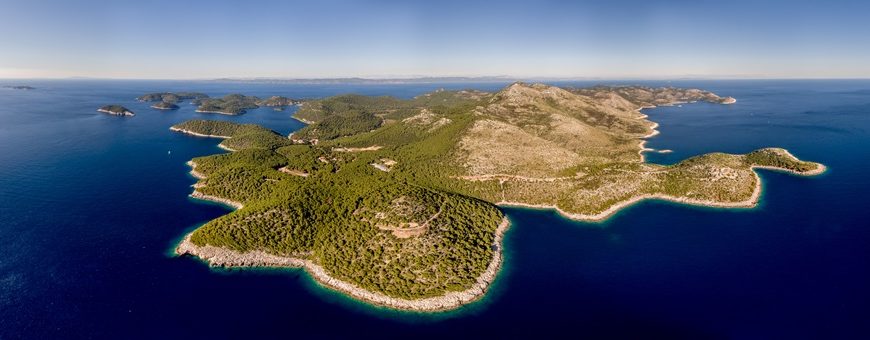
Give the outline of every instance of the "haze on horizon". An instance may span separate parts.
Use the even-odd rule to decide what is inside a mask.
[[[77,77],[167,79],[253,78],[257,77],[290,78],[458,76],[495,76],[557,78],[870,78],[870,26],[865,17],[870,11],[870,1],[736,1],[725,3],[718,1],[501,1],[496,3],[463,1],[299,1],[151,1],[147,2],[0,0],[0,78],[54,78]]]

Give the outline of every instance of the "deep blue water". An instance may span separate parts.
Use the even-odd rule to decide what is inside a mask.
[[[189,104],[169,113],[153,110],[132,98],[150,91],[194,90],[216,95],[234,92],[264,96],[316,97],[349,92],[410,97],[441,87],[494,90],[505,84],[386,85],[290,85],[202,82],[112,81],[71,81],[3,81],[1,85],[25,83],[39,88],[32,91],[0,89],[0,339],[29,338],[191,338],[432,337],[436,336],[686,338],[870,338],[870,208],[870,181],[865,174],[870,164],[870,81],[711,81],[653,82],[649,84],[700,87],[739,99],[731,107],[700,103],[646,111],[663,132],[649,141],[649,147],[675,150],[673,154],[648,154],[649,161],[667,164],[707,151],[746,152],[764,146],[784,146],[800,157],[825,163],[831,170],[821,177],[803,178],[763,171],[764,191],[760,208],[748,210],[709,209],[650,201],[635,205],[603,223],[574,223],[547,211],[507,209],[513,224],[506,237],[506,265],[490,293],[482,301],[454,312],[430,315],[395,312],[367,306],[318,287],[300,270],[213,270],[194,259],[168,256],[178,238],[197,225],[228,212],[225,208],[188,199],[192,180],[184,163],[193,157],[221,152],[215,140],[170,133],[168,126],[194,117],[260,123],[284,134],[302,126],[286,112],[259,109],[237,117],[195,113]],[[119,118],[96,113],[96,107],[116,102],[138,112],[134,118]]]

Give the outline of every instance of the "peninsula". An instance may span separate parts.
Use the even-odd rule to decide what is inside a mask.
[[[117,105],[105,105],[96,110],[99,112],[106,113],[111,115],[124,116],[132,116],[136,115],[130,110],[123,106]]]
[[[481,297],[497,275],[502,259],[502,235],[510,223],[498,206],[519,206],[554,209],[571,219],[594,221],[604,219],[623,207],[647,198],[718,207],[753,207],[763,187],[755,169],[771,169],[799,175],[816,175],[826,170],[822,164],[803,161],[781,148],[764,148],[744,154],[709,153],[668,166],[644,162],[644,139],[656,134],[656,124],[639,111],[644,108],[700,101],[727,104],[735,102],[704,90],[632,86],[577,88],[562,88],[541,84],[514,83],[495,93],[475,91],[437,91],[409,99],[344,95],[309,101],[296,112],[294,117],[310,124],[287,137],[260,126],[198,119],[173,126],[172,130],[195,135],[222,138],[220,146],[234,152],[194,158],[188,163],[199,180],[192,196],[223,203],[238,209],[203,225],[185,237],[175,252],[196,256],[215,266],[267,266],[302,267],[323,285],[368,302],[398,309],[433,311],[456,308]]]

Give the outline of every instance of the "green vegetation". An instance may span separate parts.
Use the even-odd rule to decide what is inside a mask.
[[[298,103],[298,101],[286,97],[280,96],[273,96],[263,100],[257,101],[257,105],[261,106],[276,107],[281,107],[293,105]]]
[[[377,113],[385,113],[391,110],[395,110],[402,107],[401,101],[395,98],[387,96],[373,97],[349,94],[351,95],[343,95],[305,103],[295,114],[296,117],[307,121],[316,122],[320,121],[330,116],[341,115],[346,115],[350,116],[364,112]]]
[[[239,124],[230,122],[207,120],[191,120],[176,125],[171,128],[173,130],[202,135],[222,137],[228,138],[221,143],[220,146],[233,150],[239,150],[255,148],[264,149],[274,149],[293,144],[290,140],[278,133],[255,124]]]
[[[164,102],[174,104],[184,100],[198,100],[210,97],[206,94],[197,92],[179,92],[175,93],[167,92],[160,92],[158,93],[152,93],[146,94],[137,98],[137,100],[145,102]]]
[[[670,167],[644,163],[639,155],[641,138],[652,132],[652,123],[640,116],[636,109],[649,103],[667,104],[666,100],[715,100],[719,97],[705,91],[630,87],[567,90],[543,85],[514,84],[495,94],[472,91],[439,91],[407,100],[388,97],[341,96],[306,102],[296,115],[312,124],[293,134],[293,141],[263,127],[225,122],[195,120],[176,125],[173,129],[199,134],[229,137],[220,144],[237,152],[195,158],[196,170],[206,176],[196,187],[201,193],[243,203],[245,207],[212,221],[192,233],[191,243],[222,247],[242,252],[260,250],[271,254],[308,259],[322,266],[330,275],[366,289],[399,298],[416,299],[469,289],[488,266],[493,256],[494,233],[504,214],[493,204],[503,202],[555,206],[579,218],[593,218],[621,202],[640,196],[655,196],[725,205],[743,205],[752,195],[757,181],[750,167],[762,165],[808,173],[819,168],[819,164],[799,161],[780,149],[764,149],[745,155],[714,153],[691,158]],[[372,165],[389,166],[387,172]]]
[[[293,140],[309,140],[332,139],[336,138],[373,130],[380,126],[382,122],[380,118],[371,113],[365,112],[357,112],[341,116],[329,116],[316,123],[311,124],[293,133]]]
[[[180,109],[178,108],[180,107],[173,103],[164,101],[155,104],[151,106],[153,108],[163,110],[171,110]]]
[[[371,131],[385,125],[390,125],[404,119],[420,114],[423,109],[430,114],[435,115],[439,114],[446,115],[462,112],[467,113],[469,109],[474,107],[485,94],[482,92],[469,90],[459,91],[438,91],[420,96],[410,100],[402,100],[388,96],[373,97],[357,95],[341,95],[320,100],[306,102],[293,116],[311,124],[291,135],[294,140],[305,141],[318,141],[329,140]]]
[[[450,290],[460,290],[472,284],[491,258],[493,232],[502,218],[501,212],[491,204],[468,197],[413,185],[413,173],[391,177],[369,166],[378,153],[333,152],[330,146],[293,145],[285,138],[287,144],[256,148],[232,144],[236,152],[193,159],[197,170],[207,176],[198,190],[203,193],[245,203],[245,208],[211,222],[194,233],[191,240],[196,244],[208,244],[239,250],[263,249],[271,253],[314,259],[335,276],[390,296],[412,298],[438,295]],[[255,126],[213,121],[189,121],[173,127],[202,134],[229,135],[225,143],[254,134],[265,134],[269,131]],[[418,223],[413,237],[399,238],[389,229],[379,228],[371,218],[382,210],[386,214],[382,221],[387,224]],[[390,201],[415,202],[417,209],[405,215],[395,209],[388,210]],[[283,167],[303,170],[311,174],[307,179],[276,171]],[[409,149],[408,153],[420,154]]]
[[[815,170],[817,167],[817,163],[802,161],[795,158],[782,149],[772,148],[767,148],[751,152],[746,155],[746,162],[751,165],[764,166],[784,169],[799,172],[807,172]]]
[[[229,137],[237,134],[243,134],[261,131],[272,131],[255,124],[239,124],[231,122],[210,120],[190,120],[188,121],[174,125],[172,129],[182,130],[205,135],[222,136]]]
[[[263,106],[275,107],[277,108],[297,104],[299,101],[281,96],[274,96],[262,100],[256,97],[237,94],[233,94],[227,95],[221,98],[210,98],[207,94],[196,92],[159,92],[142,95],[136,99],[145,102],[161,102],[152,106],[159,109],[174,109],[172,105],[185,100],[189,100],[198,106],[197,112],[211,112],[227,114],[239,114],[243,113],[248,109],[253,109]]]
[[[198,100],[199,106],[196,111],[201,112],[217,113],[233,115],[245,113],[247,109],[255,109],[259,107],[258,103],[260,99],[254,96],[247,96],[239,94],[230,94],[220,98],[209,98]]]

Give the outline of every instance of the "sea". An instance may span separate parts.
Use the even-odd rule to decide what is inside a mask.
[[[35,90],[0,89],[0,339],[110,339],[449,338],[805,339],[870,339],[870,80],[726,80],[557,82],[563,86],[630,84],[703,88],[739,100],[735,105],[696,103],[644,110],[662,133],[649,139],[647,147],[674,150],[670,153],[647,153],[647,161],[666,165],[707,152],[743,153],[767,146],[784,147],[802,159],[824,163],[830,170],[818,177],[801,177],[761,170],[764,190],[757,209],[715,209],[655,201],[639,202],[601,223],[572,222],[549,210],[504,209],[513,223],[505,237],[505,263],[485,298],[457,310],[440,313],[408,313],[370,306],[320,286],[300,269],[213,269],[195,258],[173,256],[172,250],[182,236],[203,223],[230,212],[226,207],[188,198],[194,181],[185,162],[194,157],[225,152],[217,147],[218,140],[169,132],[169,126],[193,118],[260,124],[286,135],[304,125],[291,117],[295,107],[281,112],[263,107],[238,116],[197,113],[186,102],[176,111],[159,111],[133,99],[145,93],[163,91],[201,91],[213,96],[236,93],[309,99],[348,93],[408,98],[441,88],[496,91],[508,83],[362,84],[292,84],[219,81],[71,80],[0,80],[0,85],[31,85]],[[134,117],[116,117],[96,112],[98,106],[120,103],[137,113]]]

